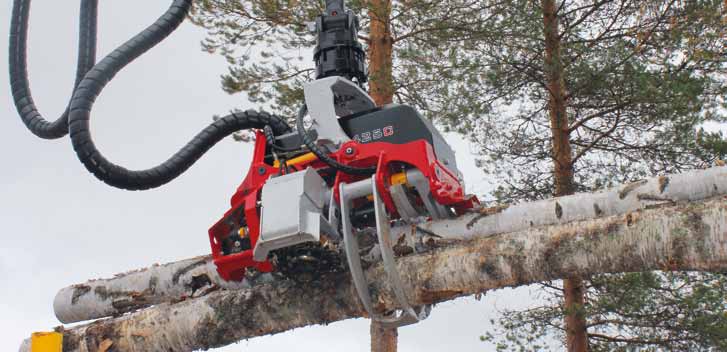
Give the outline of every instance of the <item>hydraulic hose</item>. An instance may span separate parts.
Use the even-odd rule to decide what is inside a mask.
[[[275,134],[270,126],[266,126],[263,130],[268,146],[275,151],[286,153],[287,152],[297,152],[301,150],[298,148],[288,148],[282,147],[277,145],[275,139]]]
[[[109,161],[98,151],[93,142],[88,131],[88,120],[75,120],[72,109],[71,116],[71,135],[74,148],[79,158],[87,169],[103,182],[115,187],[128,190],[144,190],[158,187],[167,183],[180,175],[190,167],[216,143],[235,132],[245,129],[260,129],[269,124],[278,135],[287,132],[289,128],[282,118],[265,113],[250,111],[231,114],[219,119],[204,129],[182,148],[162,164],[146,170],[128,170]]]
[[[112,186],[129,190],[142,190],[158,187],[172,180],[184,172],[200,157],[215,144],[230,134],[243,129],[260,128],[269,125],[277,135],[287,132],[291,129],[281,118],[264,113],[249,111],[242,113],[233,113],[214,122],[203,130],[170,158],[158,166],[145,170],[133,171],[114,164],[105,158],[95,146],[89,131],[90,112],[97,97],[112,78],[128,64],[156,45],[172,33],[184,20],[192,4],[192,0],[174,0],[168,10],[150,26],[105,57],[88,72],[78,86],[71,101],[69,120],[69,129],[73,147],[78,157],[85,167],[99,179]]]
[[[11,83],[11,90],[17,110],[23,122],[32,133],[39,137],[46,139],[56,139],[65,136],[68,132],[68,120],[69,106],[56,121],[50,122],[42,117],[37,108],[32,97],[27,70],[27,44],[29,16],[31,0],[14,0],[11,17],[11,32],[9,38],[9,76]],[[97,12],[98,6],[98,0],[84,0],[81,2],[78,51],[76,78],[74,85],[74,91],[86,73],[94,66],[96,57]]]
[[[314,139],[309,135],[305,129],[304,122],[304,118],[307,113],[307,107],[304,103],[299,110],[296,120],[297,133],[302,137],[303,143],[323,162],[334,169],[348,174],[361,175],[370,175],[376,172],[376,167],[364,167],[364,168],[345,165],[340,163],[331,157],[316,144]]]

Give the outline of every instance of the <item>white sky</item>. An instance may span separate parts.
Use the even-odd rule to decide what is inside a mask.
[[[0,351],[14,351],[32,331],[44,331],[61,324],[54,317],[51,303],[57,290],[67,285],[151,265],[208,253],[207,229],[226,210],[229,198],[243,177],[249,164],[250,147],[230,140],[220,143],[179,179],[157,190],[132,193],[111,188],[93,178],[77,160],[68,139],[44,142],[26,131],[13,107],[9,91],[6,53],[0,61],[0,115],[0,223],[4,235],[0,245]],[[226,69],[223,59],[200,52],[199,42],[205,33],[187,22],[172,37],[120,73],[99,98],[93,114],[92,131],[99,147],[110,160],[130,168],[145,168],[158,164],[209,122],[213,114],[223,114],[233,108],[253,108],[242,96],[228,96],[219,89],[219,75]],[[57,118],[67,102],[74,75],[79,1],[33,0],[29,48],[29,68],[34,97],[42,113],[49,119]],[[480,301],[463,299],[436,306],[429,320],[400,330],[400,351],[489,351],[495,348],[478,341],[498,309],[522,307],[532,301],[526,289],[491,292]],[[298,351],[368,351],[368,320],[356,319],[321,327],[311,327],[243,342],[218,351],[275,351],[293,348]],[[104,55],[160,16],[170,1],[101,1],[99,32],[99,55]],[[470,190],[482,195],[488,188],[482,173],[475,167],[468,143],[450,134]],[[0,23],[9,28],[10,0],[0,8]],[[7,48],[7,33],[0,35],[0,47]]]

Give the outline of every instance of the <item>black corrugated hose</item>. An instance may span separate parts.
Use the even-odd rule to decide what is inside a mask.
[[[142,190],[158,187],[172,180],[184,172],[215,144],[230,134],[243,129],[262,128],[269,125],[277,135],[289,132],[290,128],[282,118],[264,113],[249,111],[241,113],[233,113],[217,120],[197,134],[193,139],[166,161],[155,167],[145,170],[133,171],[114,164],[102,156],[94,144],[89,131],[90,112],[96,99],[105,86],[120,70],[171,34],[184,20],[192,4],[192,0],[174,0],[168,10],[150,26],[108,55],[87,72],[76,88],[70,104],[68,119],[68,128],[74,149],[78,157],[87,169],[102,181],[112,186],[129,190]],[[28,0],[15,0],[13,13],[27,12]],[[11,50],[16,46],[25,47],[25,37],[22,36],[15,41],[11,40]],[[21,32],[13,26],[12,33]],[[27,14],[24,19],[27,25]]]
[[[17,110],[22,120],[31,132],[37,136],[46,139],[56,139],[65,136],[68,132],[68,106],[59,118],[52,122],[44,119],[38,111],[33,100],[29,84],[27,69],[27,45],[28,25],[30,6],[30,0],[14,0],[11,22],[11,31],[9,39],[9,75],[11,83],[11,90]],[[98,0],[85,0],[81,1],[78,52],[76,78],[74,85],[74,91],[86,73],[94,66],[96,57],[97,12]]]

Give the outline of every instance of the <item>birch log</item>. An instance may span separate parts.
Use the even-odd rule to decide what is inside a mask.
[[[664,176],[620,186],[601,192],[574,195],[504,207],[486,208],[456,219],[422,224],[416,230],[421,233],[449,240],[468,239],[524,230],[534,227],[627,214],[633,211],[681,202],[702,200],[720,195],[727,195],[727,167],[715,167],[710,169],[694,171],[678,175]],[[220,288],[249,288],[257,282],[229,283],[219,277],[209,257],[199,257],[140,270],[120,275],[110,279],[96,280],[62,289],[53,301],[56,315],[61,322],[69,323],[121,314],[156,304],[179,301],[188,298],[201,296]],[[413,233],[410,227],[394,228],[394,236],[411,238]],[[263,277],[256,281],[269,281],[269,277]]]
[[[435,242],[428,252],[399,258],[398,267],[406,286],[410,288],[409,299],[414,304],[431,304],[492,289],[516,286],[575,275],[588,276],[593,274],[653,270],[727,271],[727,197],[719,196],[707,200],[667,205],[606,217],[563,224],[529,228],[519,231],[482,237]],[[322,324],[365,315],[346,273],[324,275],[312,285],[304,286],[283,280],[257,285],[248,289],[215,291],[204,296],[175,303],[165,303],[119,317],[102,320],[69,329],[57,328],[64,336],[64,352],[98,351],[100,346],[112,347],[114,351],[191,351],[220,347],[241,340],[309,325]],[[394,310],[395,304],[382,267],[376,264],[366,271],[377,311]]]
[[[57,293],[53,303],[56,316],[62,323],[71,323],[122,314],[155,304],[178,301],[200,296],[219,289],[236,289],[249,288],[251,284],[250,280],[239,282],[224,281],[218,274],[210,256],[200,256],[186,260],[160,265],[155,265],[145,269],[119,274],[112,278],[92,280],[85,283],[66,287]]]

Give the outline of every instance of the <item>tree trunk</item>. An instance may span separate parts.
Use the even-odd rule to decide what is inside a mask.
[[[369,65],[369,93],[378,106],[393,102],[394,92],[392,70],[392,60],[393,38],[390,30],[391,0],[369,0],[369,10],[370,26],[368,47]]]
[[[546,86],[550,96],[548,106],[552,137],[552,155],[554,163],[554,172],[555,196],[562,196],[574,193],[574,170],[572,160],[572,150],[569,138],[569,123],[566,108],[566,91],[561,53],[557,7],[555,0],[542,0],[544,23],[545,52],[544,63],[547,82]],[[563,280],[565,311],[565,320],[567,349],[571,352],[584,352],[588,351],[586,320],[584,309],[585,303],[585,292],[582,278],[573,276]]]
[[[520,231],[460,240],[429,240],[425,253],[400,258],[397,263],[405,285],[412,288],[409,298],[413,304],[432,304],[496,288],[511,287],[576,275],[589,276],[594,274],[654,270],[681,270],[724,271],[727,267],[727,204],[723,195],[708,200],[653,207],[624,216],[617,215],[548,226],[533,226]],[[100,346],[111,346],[114,351],[174,351],[181,352],[220,347],[243,339],[275,333],[313,324],[322,324],[365,315],[347,273],[327,273],[321,275],[316,285],[300,285],[286,279],[258,285],[248,289],[215,291],[204,296],[175,303],[165,303],[122,316],[66,329],[56,328],[64,337],[64,352],[97,351]],[[383,267],[379,264],[370,267],[366,272],[367,280],[372,283],[373,300],[378,311],[394,310],[396,301],[389,287]],[[487,231],[487,221],[470,223],[461,218],[449,222],[446,227],[429,226],[449,232]],[[727,187],[722,183],[720,192],[727,193]],[[721,177],[727,178],[724,168]]]
[[[572,150],[569,137],[569,123],[566,108],[566,90],[564,78],[564,70],[562,62],[558,25],[557,8],[554,0],[542,0],[544,19],[544,31],[545,45],[544,68],[549,96],[548,108],[552,135],[552,157],[554,161],[554,178],[555,188],[554,197],[562,196],[574,193],[574,173],[572,159]]]
[[[717,167],[710,169],[654,178],[616,187],[600,192],[574,195],[501,207],[483,209],[456,219],[419,224],[420,233],[427,234],[417,240],[427,243],[433,240],[448,241],[469,240],[479,237],[489,237],[504,233],[523,231],[531,228],[612,216],[619,216],[630,219],[640,210],[683,202],[696,201],[727,194],[727,168]],[[85,283],[70,286],[59,291],[54,301],[54,309],[59,320],[69,323],[101,318],[124,313],[167,302],[178,302],[189,298],[203,296],[217,290],[246,288],[273,282],[273,277],[265,275],[239,283],[225,282],[220,279],[209,256],[203,256],[116,275],[109,279],[97,279]],[[412,229],[406,225],[392,228],[392,236],[398,244],[402,236],[412,236]]]
[[[370,327],[371,352],[393,352],[397,351],[398,337],[398,333],[397,329],[386,328],[379,323],[372,320]]]
[[[53,305],[56,317],[63,323],[71,323],[122,314],[152,305],[172,301],[177,301],[200,296],[219,289],[236,289],[249,288],[252,284],[247,278],[244,282],[225,281],[219,275],[209,255],[166,264],[153,266],[149,268],[116,275],[109,279],[98,279],[64,288],[56,294]],[[269,276],[260,277],[257,281],[265,281]]]
[[[378,106],[392,103],[394,91],[393,86],[392,66],[393,38],[390,30],[391,0],[369,0],[368,4],[370,23],[368,52],[369,62],[369,94]],[[397,329],[388,329],[372,321],[370,328],[371,352],[397,352]]]

